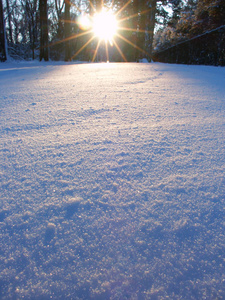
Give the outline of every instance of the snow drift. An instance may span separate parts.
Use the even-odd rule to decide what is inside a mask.
[[[225,297],[225,224],[224,220],[225,194],[225,145],[224,141],[225,123],[225,69],[213,67],[158,64],[113,64],[6,63],[0,65],[0,132],[1,136],[0,161],[1,191],[0,230],[1,251],[0,256],[0,299],[166,299],[221,299]]]

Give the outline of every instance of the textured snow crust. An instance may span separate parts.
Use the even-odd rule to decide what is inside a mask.
[[[115,64],[5,63],[0,65],[0,214],[0,299],[175,299],[225,299],[225,84],[225,68],[142,63]]]

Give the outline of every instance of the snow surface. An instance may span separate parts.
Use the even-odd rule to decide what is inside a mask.
[[[225,68],[220,67],[133,63],[109,64],[37,63],[0,63],[0,100],[1,116],[0,123],[1,143],[0,154],[1,198],[0,221],[0,299],[225,299],[225,138]]]

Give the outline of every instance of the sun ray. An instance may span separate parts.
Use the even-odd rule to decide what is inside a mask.
[[[96,9],[93,4],[91,0],[88,0],[90,5],[94,12],[96,12]]]
[[[117,33],[117,36],[132,46],[140,51],[144,53],[148,56],[150,56],[149,53],[148,53],[143,49],[133,43],[121,35]]]
[[[114,43],[118,51],[125,62],[127,62],[127,60],[125,56],[119,47],[115,40],[114,39]]]
[[[141,15],[144,14],[145,14],[151,11],[153,9],[149,8],[151,9],[148,9],[144,11],[136,13],[132,15],[119,20],[118,23],[121,23],[127,20],[129,20],[136,17]]]
[[[102,40],[99,40],[94,53],[92,60],[92,62],[94,62],[99,48],[101,41]]]
[[[92,30],[90,30],[85,32],[84,32],[73,35],[69,37],[63,39],[59,41],[54,42],[50,44],[49,43],[49,47],[57,45],[61,43],[63,43],[79,37],[86,35],[92,32]]]
[[[116,16],[120,14],[133,0],[128,0],[126,4],[125,2],[125,4],[118,12],[117,10]]]
[[[80,23],[76,20],[77,21],[69,20],[62,19],[61,21],[64,23],[77,24],[78,24]]]
[[[126,27],[118,27],[119,30],[129,31],[134,32],[141,32],[146,33],[150,33],[153,31],[142,30],[144,29],[138,29]]]
[[[109,42],[112,46],[114,45],[124,61],[127,62],[126,57],[115,38],[116,36],[124,41],[136,49],[148,56],[150,55],[143,49],[125,37],[124,35],[126,31],[141,33],[152,33],[152,32],[139,27],[135,28],[124,26],[117,26],[127,20],[138,17],[151,11],[151,7],[143,11],[135,13],[129,16],[122,17],[118,21],[116,17],[120,14],[126,9],[128,5],[132,4],[133,0],[127,0],[125,4],[115,13],[115,6],[114,8],[115,0],[107,1],[99,0],[98,5],[99,3],[97,10],[95,6],[97,1],[92,0],[88,0],[89,3],[87,7],[91,8],[87,13],[75,4],[70,1],[72,0],[65,0],[65,3],[68,3],[79,11],[80,15],[75,21],[70,20],[61,20],[65,23],[69,22],[78,25],[82,32],[72,35],[63,39],[63,40],[52,43],[48,46],[51,46],[66,42],[87,35],[92,34],[92,37],[73,55],[71,59],[75,57],[95,39],[99,40],[98,41],[93,55],[92,62],[96,61],[95,60],[101,44],[101,41],[105,43],[106,58],[108,62],[110,56],[109,49]],[[125,32],[122,36],[121,32]]]
[[[109,56],[108,47],[108,43],[105,39],[105,43],[106,55],[106,59],[108,63],[109,61]]]
[[[95,37],[94,36],[92,37],[78,50],[71,58],[71,60],[75,58],[73,57],[76,57],[88,44],[92,42],[92,41]]]

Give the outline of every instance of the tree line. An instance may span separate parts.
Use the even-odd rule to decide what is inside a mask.
[[[107,7],[112,7],[113,11],[118,12],[117,18],[121,21],[119,26],[124,27],[114,39],[115,43],[108,48],[110,59],[114,61],[136,61],[143,57],[148,57],[150,60],[153,43],[153,35],[157,18],[167,14],[164,7],[173,0],[110,0],[26,0],[0,0],[0,5],[1,9],[0,14],[1,18],[0,31],[1,38],[0,47],[0,54],[3,60],[6,58],[6,52],[15,59],[38,59],[67,60],[75,59],[86,60],[90,60],[96,48],[98,41],[94,40],[89,43],[91,37],[91,33],[85,33],[83,28],[80,28],[78,21],[79,17],[83,14],[93,15],[95,10],[100,10],[103,4]],[[103,60],[105,55],[104,45],[102,45],[99,50],[96,60]]]
[[[219,0],[116,0],[112,1],[106,0],[17,0],[0,0],[0,58],[3,62],[9,56],[15,59],[19,59],[60,60],[69,60],[74,59],[88,61],[94,57],[97,60],[106,60],[104,42],[99,48],[98,54],[94,55],[98,43],[97,39],[92,39],[92,34],[80,26],[78,21],[81,14],[93,15],[95,11],[99,11],[103,4],[108,8],[112,7],[120,21],[120,29],[118,35],[114,39],[114,43],[108,47],[108,54],[111,61],[137,61],[144,57],[151,60],[153,49],[162,50],[183,40],[191,38],[208,30],[224,25],[225,15],[225,0]]]
[[[176,3],[176,7],[172,6],[172,12],[171,16],[168,20],[166,26],[160,28],[156,33],[154,39],[154,45],[155,51],[161,51],[165,49],[178,44],[182,42],[190,40],[199,36],[203,34],[219,28],[225,24],[225,0],[184,0],[186,1],[179,0],[175,0],[174,3]]]

